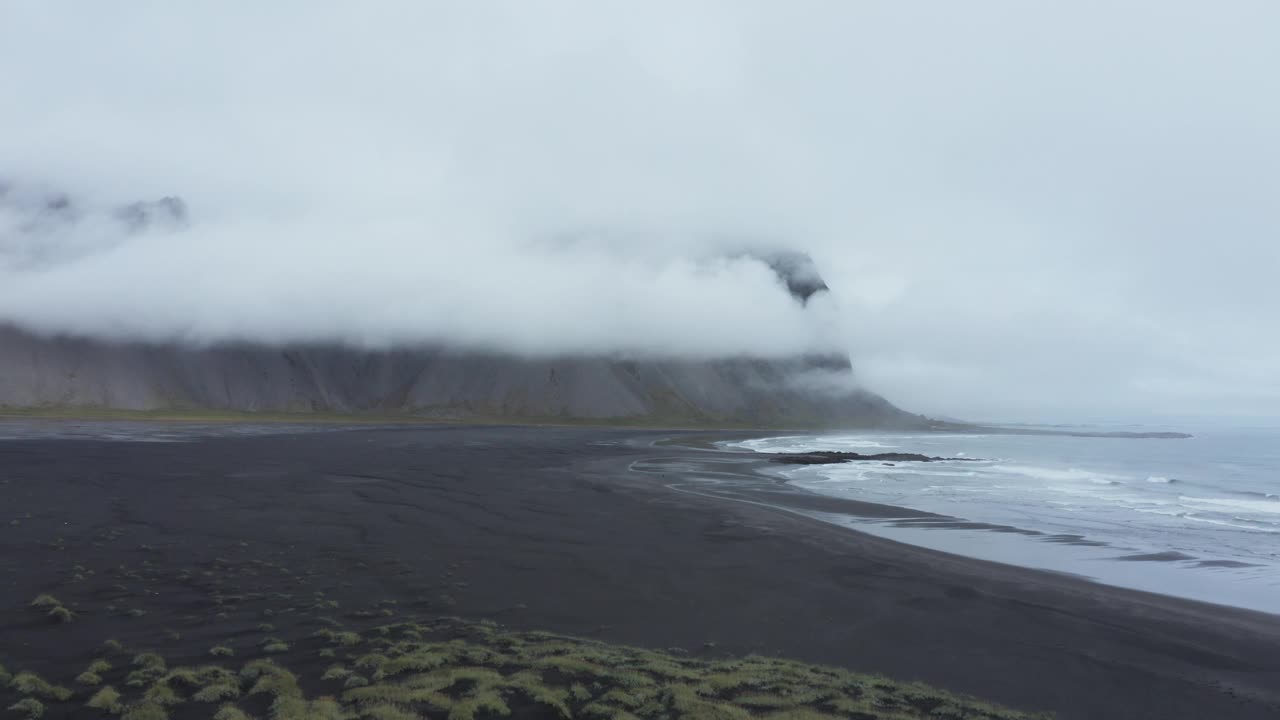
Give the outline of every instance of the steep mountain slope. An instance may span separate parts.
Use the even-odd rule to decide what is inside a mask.
[[[629,419],[776,424],[871,425],[913,426],[921,421],[871,393],[814,388],[812,380],[843,372],[828,358],[775,361],[747,359],[630,361],[596,357],[529,358],[428,349],[373,352],[322,346],[282,348],[248,345],[192,349],[179,346],[108,342],[76,338],[47,338],[11,327],[0,329],[0,406],[164,410],[408,413],[444,417]]]

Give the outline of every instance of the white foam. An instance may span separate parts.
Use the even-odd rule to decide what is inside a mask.
[[[1116,484],[1125,478],[1121,476],[1071,468],[1067,469],[1061,469],[1036,466],[1010,464],[1008,465],[994,465],[989,468],[992,472],[1017,475],[1037,480],[1062,482],[1063,481],[1091,482],[1097,484]]]
[[[1250,522],[1246,519],[1234,518],[1238,522],[1230,522],[1203,517],[1188,513],[1182,516],[1186,520],[1228,527],[1256,532],[1275,533],[1280,533],[1280,529],[1261,528],[1253,525],[1238,524],[1241,522]]]
[[[1207,498],[1187,496],[1180,496],[1179,500],[1190,506],[1198,506],[1202,508],[1222,511],[1227,509],[1266,514],[1280,514],[1280,503],[1273,500],[1253,500],[1226,498]]]
[[[1146,478],[1146,482],[1150,483],[1163,484],[1167,484],[1174,483],[1175,480],[1167,477],[1159,476],[1150,476]]]
[[[840,451],[864,449],[883,449],[896,447],[880,441],[854,436],[784,436],[780,437],[750,439],[736,442],[726,443],[728,447],[742,448],[764,453],[794,453],[828,451]]]

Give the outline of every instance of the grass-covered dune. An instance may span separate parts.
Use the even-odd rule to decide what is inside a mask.
[[[548,633],[506,631],[492,623],[444,618],[378,625],[362,633],[337,629],[318,619],[319,628],[304,638],[267,637],[241,659],[228,646],[213,646],[205,663],[186,665],[171,664],[162,654],[107,641],[92,662],[75,678],[46,678],[19,670],[1,670],[10,717],[118,717],[128,720],[207,717],[217,720],[271,719],[380,720],[504,718],[676,718],[730,720],[763,717],[790,720],[849,718],[860,720],[954,719],[1009,720],[1034,717],[912,683],[775,658],[757,657],[710,661],[675,654],[607,644]],[[305,675],[290,668],[304,656],[324,659],[324,671]]]

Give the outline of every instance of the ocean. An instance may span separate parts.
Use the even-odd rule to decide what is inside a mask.
[[[817,493],[935,513],[964,522],[870,518],[814,512],[813,517],[894,540],[986,560],[1073,574],[1102,583],[1280,614],[1280,426],[1186,428],[1083,426],[1057,429],[1077,432],[1186,430],[1195,434],[1190,439],[1146,439],[1049,435],[877,433],[802,435],[746,440],[729,445],[767,453],[831,450],[865,453],[910,452],[958,459],[929,463],[859,462],[833,465],[789,466],[776,471],[792,485]]]

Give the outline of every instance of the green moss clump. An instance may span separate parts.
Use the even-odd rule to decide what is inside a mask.
[[[326,669],[321,678],[323,680],[344,680],[352,674],[351,671],[341,664],[335,664]]]
[[[113,714],[119,714],[122,709],[120,693],[110,686],[105,686],[97,691],[86,703],[87,707],[103,710]]]
[[[339,632],[333,634],[333,642],[342,646],[353,646],[359,644],[362,639],[360,635],[354,632]]]
[[[764,716],[764,720],[842,720],[844,716],[817,712],[807,708],[796,708],[768,714]],[[964,717],[959,715],[953,717]]]
[[[504,717],[510,714],[510,709],[503,699],[502,695],[492,690],[486,690],[475,694],[453,705],[448,714],[449,720],[475,720],[478,714],[490,714]]]
[[[142,653],[133,658],[131,664],[137,668],[126,676],[125,684],[130,687],[146,687],[162,677],[167,673],[167,665],[164,658],[154,653]]]
[[[44,609],[50,609],[63,605],[60,601],[51,595],[47,594],[40,594],[30,604],[31,608]]]
[[[163,657],[155,653],[142,653],[135,655],[131,662],[133,666],[145,668],[154,668],[163,669],[167,666]]]
[[[676,654],[611,645],[546,633],[515,633],[491,625],[446,618],[427,622],[386,625],[347,644],[339,639],[346,633],[325,629],[317,634],[339,646],[362,648],[323,670],[319,680],[341,686],[341,697],[306,698],[300,678],[270,658],[253,659],[237,671],[216,664],[167,668],[164,658],[152,652],[135,655],[125,683],[143,694],[127,704],[113,688],[103,687],[89,700],[88,707],[124,714],[126,720],[161,720],[187,695],[197,703],[219,703],[214,720],[249,720],[239,705],[268,708],[269,720],[403,720],[427,716],[464,720],[491,719],[508,715],[619,720],[655,720],[678,717],[693,720],[744,720],[763,716],[772,720],[826,720],[849,717],[886,720],[1032,720],[1035,716],[1016,713],[924,686],[775,658],[751,657],[713,662]],[[51,685],[32,673],[20,673],[12,682],[17,691],[62,702],[71,692]],[[100,682],[112,663],[99,659],[85,670]],[[267,638],[265,644],[289,645],[279,638]]]
[[[25,698],[7,707],[9,711],[25,713],[27,720],[33,720],[40,718],[44,715],[45,707],[39,700],[32,698]]]
[[[58,622],[63,623],[71,623],[76,617],[75,613],[63,606],[60,605],[52,608],[48,612],[48,616]]]
[[[162,681],[151,686],[144,694],[144,699],[147,704],[158,706],[176,705],[181,703],[185,700],[178,695],[174,689]]]
[[[20,672],[10,680],[10,687],[22,694],[36,696],[51,700],[66,701],[72,696],[72,691],[64,687],[53,685],[31,672]]]
[[[229,657],[234,655],[234,652],[230,647],[220,645],[212,647],[209,651],[209,654],[216,657]]]
[[[414,713],[406,711],[394,705],[375,705],[362,710],[361,717],[370,720],[419,720],[420,716]]]
[[[222,684],[228,684],[239,685],[239,676],[234,672],[227,668],[216,665],[206,665],[195,669],[194,672],[196,677],[197,683],[201,685]]]
[[[212,684],[203,688],[192,696],[192,699],[201,702],[216,702],[222,700],[228,700],[238,698],[241,693],[239,686],[231,684]]]
[[[221,707],[213,716],[213,720],[251,720],[250,716],[241,711],[233,705],[228,704]]]
[[[122,716],[121,720],[168,720],[168,713],[161,704],[143,703],[130,706],[126,708]]]
[[[274,637],[269,637],[261,642],[262,651],[268,653],[280,653],[287,652],[290,648],[289,644],[278,638]]]

